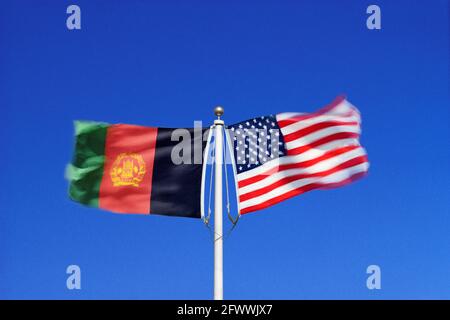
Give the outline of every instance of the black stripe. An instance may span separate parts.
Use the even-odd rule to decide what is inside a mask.
[[[195,145],[200,146],[202,155],[207,142],[202,141],[202,136],[207,129],[202,129],[202,134],[195,137],[193,128],[183,129],[189,132],[191,139],[191,152],[190,163],[175,164],[172,160],[171,156],[173,148],[182,141],[172,141],[172,134],[174,130],[179,130],[181,129],[158,128],[152,182],[150,210],[152,214],[200,218],[201,216],[200,207],[201,191],[202,163],[194,164],[194,149]]]

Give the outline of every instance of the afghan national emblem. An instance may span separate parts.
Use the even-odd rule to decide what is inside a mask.
[[[142,155],[135,153],[122,153],[117,156],[114,162],[110,171],[110,175],[114,186],[130,186],[139,187],[139,183],[142,181],[146,171],[145,161],[143,159]]]

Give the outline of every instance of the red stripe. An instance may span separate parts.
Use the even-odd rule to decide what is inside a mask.
[[[290,191],[279,196],[266,201],[256,205],[241,209],[240,214],[244,214],[266,208],[285,200],[290,198],[315,189],[326,189],[339,187],[350,183],[366,175],[368,172],[361,172],[356,174],[355,174],[350,177],[349,178],[337,183],[330,183],[326,184],[318,183],[312,183]]]
[[[328,112],[337,106],[345,100],[345,96],[338,96],[335,100],[328,105],[321,109],[313,113],[302,115],[295,116],[291,118],[278,121],[277,122],[279,127],[282,128],[286,126],[297,122],[300,121],[312,118],[323,114]]]
[[[309,150],[313,148],[319,147],[321,145],[337,140],[351,138],[358,138],[359,134],[358,133],[348,132],[338,132],[340,133],[333,134],[317,140],[307,145],[287,150],[287,154],[290,155],[297,155]]]
[[[345,169],[361,164],[368,161],[367,156],[363,155],[349,160],[338,165],[331,169],[319,172],[307,174],[299,174],[291,176],[285,177],[267,186],[253,191],[242,195],[239,198],[241,202],[260,196],[269,192],[277,188],[292,182],[303,179],[317,177],[324,177]]]
[[[99,207],[110,211],[122,213],[130,213],[149,214],[150,210],[150,205],[151,189],[155,151],[157,132],[157,128],[120,124],[110,126],[107,131],[105,151],[105,166],[100,188]],[[127,175],[122,172],[128,172],[128,176],[132,177],[127,179]],[[133,179],[133,185],[128,182]]]
[[[353,121],[347,121],[349,122],[341,121],[326,121],[318,123],[317,123],[294,132],[286,135],[284,137],[285,142],[289,142],[310,134],[323,129],[336,126],[349,125],[353,125],[357,126],[359,122]]]
[[[239,188],[241,188],[251,184],[255,183],[264,179],[268,176],[284,170],[302,168],[306,168],[316,164],[320,162],[348,152],[361,147],[356,145],[351,145],[340,148],[331,150],[316,158],[309,160],[301,162],[286,164],[277,166],[264,172],[246,179],[239,181],[238,184]]]

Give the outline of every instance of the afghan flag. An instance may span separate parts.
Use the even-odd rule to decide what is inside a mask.
[[[176,129],[151,127],[123,124],[110,125],[105,123],[81,121],[75,121],[76,142],[73,160],[68,169],[68,177],[70,181],[69,194],[71,199],[82,204],[118,213],[154,214],[201,218],[202,161],[206,138],[206,129],[198,128]]]

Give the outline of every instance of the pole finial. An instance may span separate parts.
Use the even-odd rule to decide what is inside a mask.
[[[224,110],[222,106],[217,106],[214,108],[214,112],[215,114],[218,118],[219,120],[220,118],[224,113]]]

